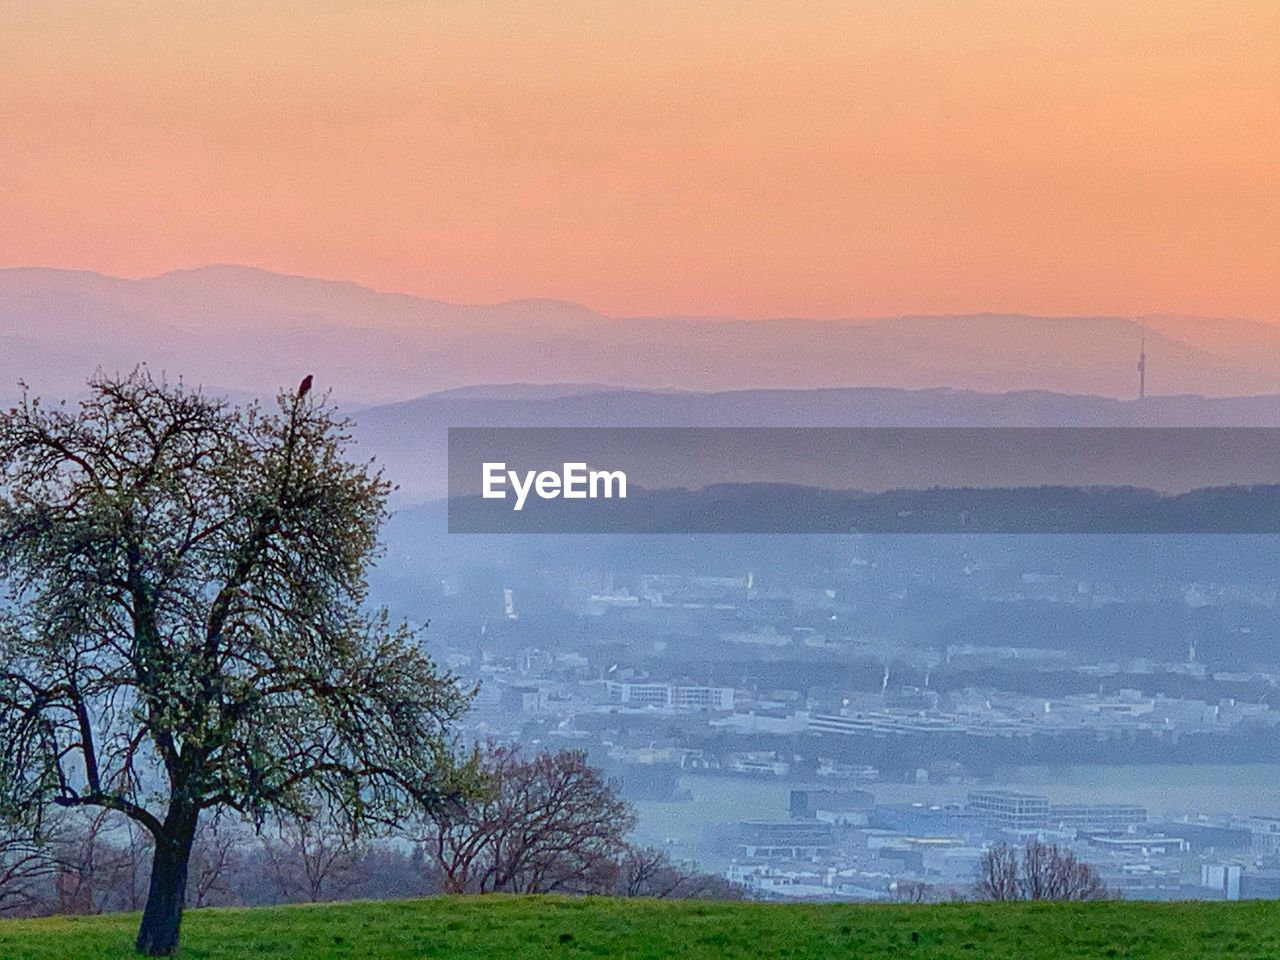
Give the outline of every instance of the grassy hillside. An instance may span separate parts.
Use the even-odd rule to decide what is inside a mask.
[[[1022,960],[1077,958],[1280,958],[1280,902],[1145,904],[1140,903],[876,906],[694,903],[630,900],[487,897],[257,909],[192,911],[187,919],[183,957],[212,960],[357,958],[377,960],[528,958],[623,957],[629,960],[751,958],[785,958],[789,960],[995,958]],[[128,958],[136,916],[0,921],[0,956],[6,960]]]

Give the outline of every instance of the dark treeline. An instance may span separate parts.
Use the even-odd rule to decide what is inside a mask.
[[[187,896],[189,907],[262,905],[365,897],[422,896],[440,889],[417,848],[355,841],[310,826],[292,825],[257,834],[244,825],[221,822],[202,828],[194,844]],[[121,824],[116,817],[70,815],[51,825],[49,834],[38,844],[13,836],[0,842],[0,916],[35,916],[57,914],[91,914],[142,910],[148,889],[153,845],[147,834]]]
[[[349,834],[321,818],[277,820],[258,829],[224,815],[201,826],[193,847],[187,893],[187,907],[252,906],[358,899],[397,899],[449,893],[507,892],[589,894],[667,898],[740,899],[744,891],[727,880],[672,861],[664,851],[634,846],[627,838],[636,821],[633,809],[619,796],[618,787],[578,751],[525,755],[516,747],[492,746],[481,761],[489,786],[474,799],[394,839],[366,839]],[[0,917],[137,911],[145,904],[154,852],[151,836],[110,811],[72,811],[43,824],[39,836],[13,828],[0,833]]]
[[[897,489],[878,493],[770,483],[715,484],[698,489],[629,489],[626,499],[541,500],[533,510],[515,512],[506,500],[460,495],[449,500],[449,530],[454,533],[515,534],[529,533],[756,534],[1280,534],[1280,485],[1213,486],[1176,495],[1130,486]]]

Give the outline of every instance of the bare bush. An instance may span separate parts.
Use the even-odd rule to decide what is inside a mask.
[[[235,894],[236,880],[244,861],[244,850],[250,838],[247,830],[239,828],[220,812],[198,828],[192,850],[187,895],[189,905],[199,908],[214,905],[229,905],[239,901]]]
[[[216,816],[202,824],[192,849],[187,894],[192,907],[269,904],[340,899],[390,899],[453,891],[554,891],[674,899],[746,899],[746,889],[723,878],[674,861],[664,850],[631,846],[623,839],[634,823],[632,810],[582,754],[568,753],[525,758],[506,748],[489,752],[490,799],[454,817],[431,841],[411,846],[390,840],[356,842],[323,818],[277,820],[264,837],[234,817]],[[149,888],[150,838],[124,818],[70,812],[42,825],[39,838],[18,831],[0,832],[0,915],[89,914],[140,909]]]
[[[648,897],[662,899],[702,899],[737,900],[747,898],[745,888],[717,875],[684,868],[673,863],[666,852],[652,848],[630,847],[619,861],[616,885],[613,891],[616,895],[630,897]]]
[[[923,882],[906,880],[891,885],[891,895],[896,902],[909,903],[922,903],[934,901],[937,897],[934,887],[930,884]]]
[[[614,884],[619,860],[626,852],[625,836],[635,825],[635,814],[599,770],[589,765],[582,751],[543,752],[527,759],[518,747],[491,746],[481,764],[489,788],[481,799],[456,806],[453,811],[438,818],[424,844],[450,892],[605,892]]]
[[[150,835],[106,810],[101,810],[87,816],[68,815],[53,844],[56,867],[54,882],[54,912],[70,914],[93,914],[140,909],[146,899],[152,843]]]
[[[1018,849],[1004,841],[990,846],[984,853],[979,864],[979,878],[977,884],[977,892],[980,899],[1001,901],[1022,899],[1020,877],[1020,857]]]
[[[1025,848],[1023,854],[1023,879],[1027,889],[1027,899],[1060,900],[1074,901],[1104,899],[1111,894],[1093,866],[1079,860],[1073,852],[1061,849],[1056,845],[1033,840]]]
[[[388,840],[380,843],[355,843],[320,820],[276,823],[269,837],[256,836],[251,828],[232,817],[214,817],[201,826],[192,849],[187,896],[191,907],[268,904],[339,899],[394,899],[443,892],[436,873],[418,848]],[[41,824],[38,834],[32,829],[0,828],[0,917],[60,914],[92,914],[141,909],[148,888],[149,838],[123,818],[71,812]]]
[[[0,831],[0,917],[23,916],[46,911],[48,900],[48,887],[58,868],[50,845],[18,827],[2,827]]]
[[[1074,852],[1037,840],[1031,840],[1021,849],[1004,842],[993,845],[984,854],[980,864],[977,889],[979,898],[990,900],[1046,900],[1079,901],[1105,899],[1112,895],[1094,867],[1078,859]]]
[[[267,867],[280,898],[285,901],[321,902],[342,899],[352,896],[367,878],[364,861],[366,849],[363,844],[331,822],[320,818],[295,818],[279,822],[275,837],[263,838],[263,848]]]

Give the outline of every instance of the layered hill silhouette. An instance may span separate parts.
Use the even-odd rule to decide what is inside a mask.
[[[1233,320],[1180,317],[905,316],[871,320],[609,317],[577,304],[542,299],[469,306],[375,291],[350,283],[281,275],[243,266],[210,266],[133,280],[72,271],[28,268],[0,270],[0,398],[8,397],[20,376],[46,394],[73,393],[95,368],[128,369],[139,361],[225,391],[263,393],[311,371],[346,404],[381,403],[489,383],[598,384],[645,389],[721,391],[754,388],[876,387],[902,389],[949,387],[983,391],[1037,390],[1129,398],[1136,390],[1136,360],[1145,324],[1149,393],[1225,395],[1280,393],[1280,327]],[[510,399],[547,395],[536,390]]]
[[[130,281],[86,272],[30,268],[0,270],[0,401],[13,399],[19,378],[50,397],[76,396],[95,369],[126,370],[139,363],[232,396],[266,395],[311,371],[344,409],[356,411],[358,439],[400,485],[401,502],[443,495],[446,430],[451,426],[1280,426],[1280,326],[1188,317],[935,316],[856,320],[608,317],[577,304],[540,300],[466,306],[371,290],[356,284],[282,275],[247,267],[212,266]],[[1137,354],[1145,325],[1150,394],[1144,402],[1134,402]]]
[[[446,486],[447,432],[450,427],[1081,427],[1280,427],[1280,396],[1213,398],[1190,396],[1149,398],[1140,401],[1024,390],[998,394],[948,389],[910,391],[889,389],[753,390],[702,393],[620,390],[562,385],[534,388],[517,385],[444,392],[401,403],[369,407],[355,413],[356,435],[365,450],[378,458],[399,486],[397,500],[425,500],[444,495]]]

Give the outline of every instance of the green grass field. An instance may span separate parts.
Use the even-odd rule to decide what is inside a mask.
[[[739,958],[791,960],[993,958],[1024,960],[1072,958],[1280,958],[1280,902],[1145,904],[1119,901],[1088,904],[960,904],[905,906],[795,905],[508,897],[467,897],[384,903],[364,903],[241,910],[192,910],[185,921],[183,957],[213,960],[366,958],[373,960],[620,957],[630,960]],[[130,957],[136,915],[0,922],[0,957],[4,960],[50,960]]]

